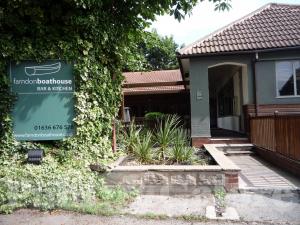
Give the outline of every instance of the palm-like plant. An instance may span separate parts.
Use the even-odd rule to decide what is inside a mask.
[[[194,149],[188,146],[189,144],[189,139],[186,130],[185,130],[181,128],[175,131],[174,145],[169,151],[169,158],[177,163],[190,163],[193,161],[194,157]]]
[[[136,143],[134,144],[133,145],[133,152],[136,158],[142,163],[144,163],[151,162],[153,158],[152,149],[152,133],[149,131],[148,130],[145,134],[138,138]]]
[[[175,133],[180,121],[180,118],[176,115],[167,115],[159,124],[157,129],[156,136],[155,134],[156,141],[159,145],[158,156],[159,159],[165,159],[166,152],[169,145],[173,144],[174,139],[175,137]]]
[[[124,141],[126,145],[126,149],[128,153],[133,153],[134,149],[134,146],[138,141],[140,137],[141,129],[136,126],[134,122],[135,121],[132,121],[129,126],[127,132],[124,133],[124,137],[125,139]]]

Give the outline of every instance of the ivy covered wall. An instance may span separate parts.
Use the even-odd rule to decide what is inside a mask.
[[[48,59],[62,59],[74,65],[74,74],[76,81],[76,103],[75,107],[76,113],[77,135],[59,144],[66,150],[70,151],[77,157],[87,157],[86,152],[90,152],[87,156],[93,158],[102,157],[110,152],[110,140],[112,119],[116,116],[120,101],[120,86],[122,79],[119,69],[122,59],[122,49],[127,39],[128,32],[135,30],[135,26],[118,21],[119,15],[113,16],[113,6],[103,1],[79,1],[75,0],[55,1],[25,1],[0,1],[0,46],[1,50],[0,61],[0,89],[1,93],[0,106],[1,136],[0,151],[5,154],[9,154],[9,149],[14,150],[18,144],[13,138],[11,130],[11,118],[10,114],[13,104],[14,97],[10,95],[7,68],[10,61],[19,61],[29,59],[41,61]]]

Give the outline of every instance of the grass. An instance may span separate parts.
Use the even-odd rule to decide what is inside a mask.
[[[164,214],[158,214],[150,213],[150,212],[148,213],[136,215],[132,215],[138,218],[145,219],[160,220],[164,220],[170,218],[170,217]]]
[[[225,192],[224,188],[218,188],[216,189],[215,189],[213,193],[215,197],[215,205],[217,216],[221,216],[224,211],[225,211],[226,205],[225,199],[226,195],[226,190]]]
[[[122,214],[121,209],[128,204],[134,200],[138,193],[134,191],[128,193],[123,190],[119,187],[112,189],[105,188],[97,193],[98,199],[93,202],[68,202],[61,206],[61,209],[71,211],[82,213],[97,215],[105,216],[120,215]]]
[[[178,219],[186,221],[196,221],[205,222],[209,220],[204,216],[192,214],[188,215],[184,215],[176,217],[176,219]]]
[[[106,202],[97,203],[93,202],[95,203],[68,203],[61,207],[61,209],[65,210],[70,211],[81,213],[96,215],[107,216],[117,215],[121,214],[121,205],[117,205]]]

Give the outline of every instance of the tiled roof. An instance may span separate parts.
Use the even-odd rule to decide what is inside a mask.
[[[182,77],[180,71],[181,70],[162,70],[158,71],[140,72],[126,72],[122,74],[125,76],[125,83],[132,84],[141,83],[145,83],[164,82],[173,82],[182,81]]]
[[[278,48],[296,47],[300,47],[300,5],[275,4],[271,3],[242,18],[215,32],[178,51],[179,55],[183,56],[207,54],[257,50],[262,50]]]
[[[148,94],[161,94],[172,93],[176,93],[185,91],[184,85],[177,85],[175,86],[168,86],[150,87],[146,87],[128,88],[123,88],[123,91],[125,95],[129,95]]]
[[[180,70],[161,70],[161,71],[139,72],[127,72],[123,73],[123,74],[125,78],[125,84],[144,84],[155,83],[174,82],[183,81],[181,75]],[[147,87],[143,87],[123,88],[123,90],[124,94],[128,95],[133,94],[145,94],[172,93],[177,92],[185,90],[184,85],[175,85],[171,86],[165,86]]]

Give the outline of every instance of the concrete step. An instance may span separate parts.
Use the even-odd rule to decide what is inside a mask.
[[[228,151],[224,151],[224,154],[228,156],[237,155],[248,155],[255,154],[253,151],[249,150],[226,150]]]
[[[224,154],[228,156],[235,155],[250,155],[255,153],[252,151],[253,145],[248,143],[246,144],[231,144],[227,145],[217,144],[214,146],[218,147],[216,148],[224,152]]]

